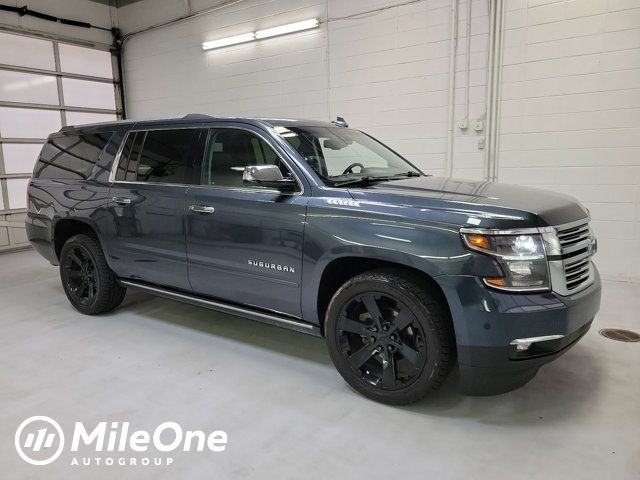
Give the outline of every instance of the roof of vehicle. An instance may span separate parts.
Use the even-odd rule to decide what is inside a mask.
[[[103,127],[106,129],[116,126],[135,125],[142,127],[151,127],[157,125],[167,126],[167,124],[184,125],[192,125],[225,122],[243,123],[258,126],[277,127],[310,126],[337,127],[335,123],[314,120],[296,119],[251,118],[239,117],[218,117],[202,114],[192,114],[181,117],[154,118],[144,119],[130,119],[107,122],[67,126],[62,128],[59,132],[70,132],[86,128],[98,128]]]

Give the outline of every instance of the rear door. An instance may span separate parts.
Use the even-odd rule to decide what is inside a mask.
[[[298,172],[284,160],[286,154],[271,140],[257,129],[247,127],[237,128],[225,127],[209,129],[201,171],[200,186],[191,187],[187,195],[187,254],[189,265],[189,279],[195,293],[213,297],[238,304],[265,309],[300,317],[300,295],[303,237],[308,198]],[[284,175],[293,175],[299,182],[299,190],[292,194],[283,194],[277,190],[244,186],[241,176],[246,165],[278,164]]]
[[[110,241],[110,252],[113,267],[120,277],[140,280],[150,283],[189,291],[186,258],[185,233],[185,208],[186,194],[193,177],[193,163],[192,154],[201,129],[173,129],[135,130],[129,132],[124,144],[117,167],[112,173],[112,181],[109,197],[108,212],[111,218]]]

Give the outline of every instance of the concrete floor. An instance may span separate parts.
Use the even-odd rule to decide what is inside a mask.
[[[205,478],[335,478],[341,480],[371,478],[517,478],[640,479],[640,343],[626,344],[605,339],[596,333],[602,327],[640,328],[640,285],[605,282],[602,310],[589,334],[563,358],[543,368],[533,381],[517,391],[495,397],[475,398],[456,394],[456,378],[452,378],[441,391],[418,404],[402,408],[384,406],[365,399],[348,388],[331,365],[322,340],[131,291],[122,307],[113,313],[97,317],[82,316],[69,306],[59,283],[58,271],[32,251],[0,255],[0,456],[3,478]],[[89,427],[100,421],[130,421],[133,429],[153,429],[160,423],[172,420],[191,430],[226,430],[230,439],[224,453],[172,452],[173,463],[170,467],[70,466],[73,455],[67,451],[53,464],[36,468],[20,460],[13,445],[15,430],[21,421],[33,415],[47,415],[59,421],[68,437],[75,421],[83,421]]]

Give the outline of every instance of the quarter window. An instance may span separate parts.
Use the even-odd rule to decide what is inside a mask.
[[[34,178],[65,179],[87,179],[91,173],[96,162],[113,132],[106,132],[100,134],[55,136],[49,139],[43,148],[33,174]]]

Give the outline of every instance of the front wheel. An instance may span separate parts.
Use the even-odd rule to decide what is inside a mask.
[[[451,372],[455,359],[455,349],[451,321],[446,307],[438,297],[408,278],[404,274],[390,271],[374,271],[357,275],[345,283],[334,295],[329,305],[325,322],[325,335],[331,359],[342,377],[356,390],[370,398],[387,404],[402,405],[415,402],[440,386]]]
[[[113,310],[122,303],[126,293],[126,289],[120,286],[115,275],[109,267],[99,242],[91,236],[82,234],[71,237],[64,245],[60,255],[60,275],[64,290],[72,306],[82,313],[90,315],[103,313]]]

